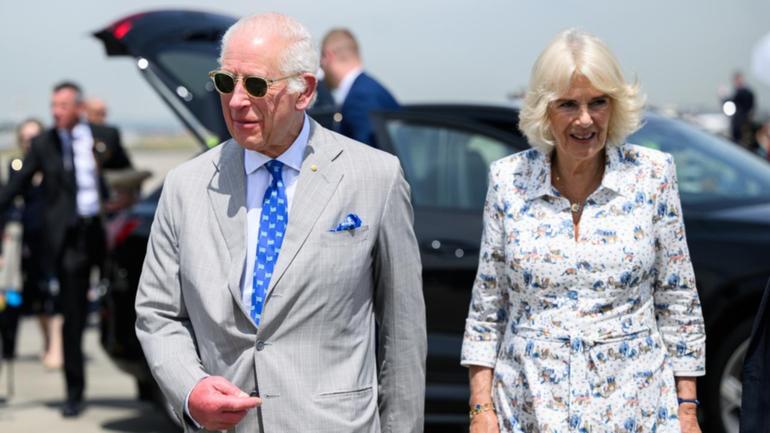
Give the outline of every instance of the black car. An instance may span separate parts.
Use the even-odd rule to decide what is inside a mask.
[[[518,111],[512,107],[446,105],[408,105],[398,111],[371,113],[379,146],[399,157],[412,190],[416,233],[421,248],[428,331],[426,427],[441,432],[467,430],[468,392],[467,371],[459,365],[462,334],[477,264],[488,166],[492,161],[529,147],[517,127]],[[753,318],[770,271],[764,252],[770,250],[770,165],[730,143],[677,120],[649,113],[642,128],[628,141],[670,152],[676,160],[687,235],[707,326],[707,374],[699,383],[704,430],[711,432],[737,432],[741,396],[740,371]],[[236,20],[232,17],[191,11],[159,11],[126,17],[96,33],[109,54],[135,58],[139,71],[205,148],[228,137],[222,118],[218,97],[205,74],[215,67],[219,41],[226,28]],[[110,285],[102,305],[102,342],[107,352],[124,370],[135,376],[144,395],[158,395],[134,332],[135,315],[132,308],[152,220],[160,193],[159,189],[113,220],[109,273]],[[329,126],[333,110],[315,108],[311,115]]]

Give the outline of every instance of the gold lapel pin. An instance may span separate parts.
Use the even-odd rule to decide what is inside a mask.
[[[315,172],[319,169],[318,168],[316,164],[312,164],[310,167],[311,171]]]

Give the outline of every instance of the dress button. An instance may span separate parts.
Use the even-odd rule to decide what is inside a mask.
[[[258,341],[256,345],[256,350],[258,351],[262,351],[264,349],[265,345],[266,344],[262,341]]]

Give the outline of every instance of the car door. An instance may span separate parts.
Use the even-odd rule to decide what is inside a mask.
[[[426,423],[467,423],[467,371],[458,364],[463,331],[479,254],[479,246],[482,229],[482,211],[487,189],[488,168],[491,162],[518,151],[526,146],[524,139],[458,116],[420,112],[415,113],[406,111],[374,113],[373,119],[380,146],[399,157],[410,187],[415,216],[415,230],[423,263],[423,287],[426,306],[428,333],[428,346]]]

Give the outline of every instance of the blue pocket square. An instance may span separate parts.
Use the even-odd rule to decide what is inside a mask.
[[[335,227],[329,230],[331,232],[337,232],[348,231],[353,230],[361,226],[362,222],[359,216],[353,213],[349,213],[345,218],[345,220],[340,223]]]

